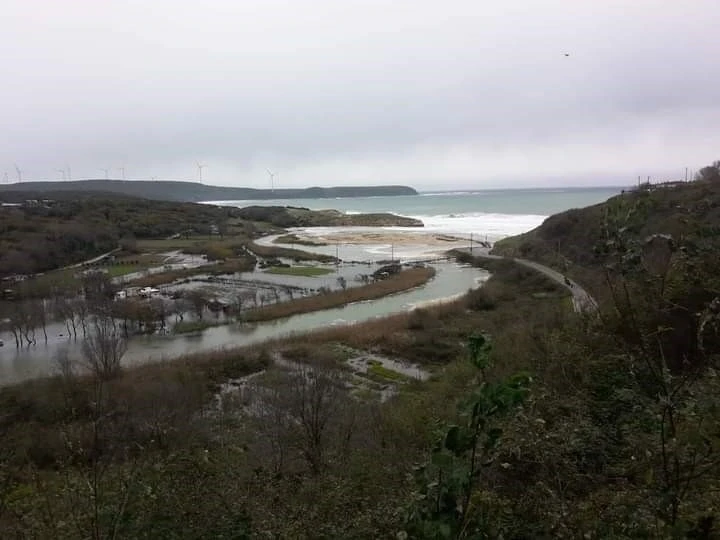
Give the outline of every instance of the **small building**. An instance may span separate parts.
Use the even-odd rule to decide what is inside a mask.
[[[392,275],[399,273],[401,270],[401,264],[391,264],[382,267],[377,270],[373,273],[373,278],[377,280],[378,279],[384,279]]]
[[[152,287],[143,287],[138,292],[138,296],[145,298],[158,298],[160,295],[160,290]]]
[[[109,270],[105,268],[101,268],[93,267],[82,271],[81,274],[84,276],[90,276],[100,274],[109,274]]]

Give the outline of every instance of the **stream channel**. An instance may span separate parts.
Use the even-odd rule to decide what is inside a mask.
[[[195,334],[167,335],[139,335],[130,337],[123,363],[129,365],[173,359],[183,355],[223,348],[248,345],[266,340],[341,324],[350,324],[409,310],[416,307],[459,296],[471,289],[480,286],[490,275],[484,270],[450,262],[435,264],[436,276],[422,286],[375,300],[354,303],[342,307],[308,313],[271,321],[255,323],[233,323],[209,328]],[[0,349],[0,385],[12,384],[29,379],[51,375],[57,372],[55,357],[65,349],[71,359],[81,359],[81,339],[75,340],[67,337],[67,331],[63,323],[54,323],[47,326],[48,340],[46,344],[41,330],[36,332],[37,344],[29,347],[17,349],[11,335],[2,335],[6,345]]]

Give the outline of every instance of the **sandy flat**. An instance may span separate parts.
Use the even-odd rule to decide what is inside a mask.
[[[369,231],[365,232],[359,231],[338,231],[320,235],[312,234],[296,233],[300,238],[332,244],[336,243],[361,245],[374,244],[393,244],[397,246],[417,246],[440,247],[448,249],[468,245],[468,240],[439,233],[423,233],[399,231]]]

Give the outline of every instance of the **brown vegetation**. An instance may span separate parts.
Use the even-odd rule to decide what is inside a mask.
[[[435,272],[432,267],[425,268],[414,268],[403,271],[384,280],[362,286],[307,297],[250,310],[243,317],[248,321],[259,321],[275,319],[305,313],[333,308],[360,301],[375,299],[422,285],[434,276]]]
[[[252,253],[265,258],[279,258],[279,257],[292,259],[297,262],[304,261],[335,262],[335,257],[326,255],[313,253],[301,250],[276,246],[267,246],[258,244],[250,241],[247,246]]]
[[[492,312],[465,312],[460,303],[276,341],[258,347],[214,352],[125,370],[116,378],[103,380],[101,405],[96,405],[96,378],[79,376],[69,369],[69,376],[30,382],[0,390],[2,472],[8,479],[10,512],[0,515],[3,531],[32,530],[40,536],[75,537],[79,530],[113,531],[116,516],[123,516],[118,530],[127,537],[142,533],[164,538],[175,534],[175,515],[183,514],[182,530],[201,536],[232,535],[246,529],[274,531],[281,536],[377,537],[402,525],[402,513],[386,509],[403,507],[409,487],[407,474],[413,461],[423,457],[433,422],[450,414],[452,402],[464,379],[463,369],[451,362],[463,349],[463,333],[475,328],[500,330],[519,313],[524,322],[541,318],[540,306],[553,306],[553,301],[538,301],[522,288],[514,300]],[[216,403],[212,395],[221,383],[260,370],[269,363],[268,347],[306,351],[296,358],[311,364],[343,357],[328,342],[391,353],[449,366],[446,373],[423,389],[409,385],[410,393],[386,408],[372,403],[359,407],[353,400],[337,399],[336,384],[318,373],[301,380],[320,382],[298,386],[288,374],[276,374],[289,390],[276,398],[280,409],[270,408],[251,425],[236,422],[232,399]],[[299,423],[279,423],[276,410],[295,416]],[[43,508],[71,516],[60,523]],[[353,506],[353,519],[347,521],[341,507]],[[89,474],[91,490],[79,489]],[[438,343],[450,349],[436,356]],[[528,342],[520,327],[515,335]],[[503,344],[518,343],[518,339],[509,339]],[[148,488],[156,499],[147,499]]]
[[[297,234],[293,233],[291,234],[281,235],[274,239],[272,243],[287,244],[296,244],[308,246],[324,246],[328,243],[313,240],[308,238],[300,238]]]
[[[255,266],[255,260],[250,257],[237,258],[229,259],[217,264],[209,264],[191,268],[171,270],[147,275],[131,281],[126,285],[140,287],[154,287],[165,284],[171,283],[177,280],[201,274],[217,275],[230,274],[241,272],[250,272],[254,270]]]

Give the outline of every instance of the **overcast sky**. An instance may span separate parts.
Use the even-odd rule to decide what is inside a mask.
[[[720,0],[524,0],[236,0],[232,1],[134,0],[3,0],[0,10],[0,92],[1,114],[0,173],[16,181],[15,163],[25,180],[60,179],[68,164],[73,179],[110,177],[136,179],[198,180],[197,162],[204,164],[203,181],[208,184],[269,187],[267,168],[278,172],[277,187],[403,183],[423,189],[606,184],[628,184],[641,174],[684,176],[685,167],[697,168],[720,157]]]

